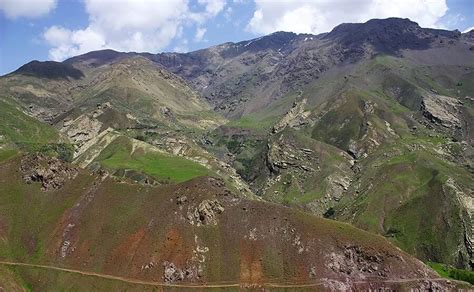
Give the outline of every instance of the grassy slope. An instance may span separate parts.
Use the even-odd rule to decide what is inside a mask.
[[[419,126],[418,135],[402,135],[403,139],[387,148],[380,149],[386,154],[398,150],[403,152],[390,159],[381,158],[382,151],[368,162],[366,169],[372,177],[383,177],[365,198],[363,195],[360,199],[366,201],[367,207],[364,215],[356,216],[359,226],[371,226],[368,230],[375,230],[382,231],[369,222],[375,220],[384,230],[390,234],[398,245],[425,260],[431,260],[464,266],[467,260],[463,239],[463,214],[456,195],[444,185],[446,181],[450,176],[465,192],[473,188],[472,178],[466,170],[451,163],[442,158],[432,149],[447,145],[444,139],[426,137],[424,128]],[[456,97],[457,93],[437,82],[434,76],[442,74],[430,67],[420,66],[414,66],[392,58],[385,57],[377,60],[377,67],[388,67],[394,76],[404,76],[397,82],[390,84],[390,78],[385,78],[384,89],[385,94],[390,86],[401,88],[402,92],[398,101],[409,109],[418,110],[421,90],[433,88],[442,94]],[[409,144],[424,147],[416,151],[406,149]],[[380,169],[374,172],[373,167],[374,163]]]
[[[130,140],[124,136],[116,140],[103,150],[96,160],[109,169],[129,169],[145,173],[159,180],[174,182],[182,182],[196,177],[210,174],[210,171],[205,167],[197,163],[184,158],[155,151],[147,151],[140,148],[132,153],[132,146]]]
[[[411,138],[381,148],[364,162],[364,170],[350,191],[350,195],[346,197],[338,208],[344,214],[339,219],[348,220],[362,228],[388,236],[399,246],[422,259],[457,264],[458,254],[453,255],[453,251],[463,250],[463,217],[457,197],[445,184],[448,178],[453,178],[463,191],[473,187],[470,174],[462,168],[438,158],[430,149],[434,148],[436,139],[428,138],[424,140],[420,138]],[[413,151],[413,144],[418,144],[418,150]],[[356,190],[360,194],[353,194]]]
[[[433,89],[445,95],[455,96],[459,94],[437,82],[438,68],[411,64],[402,59],[386,56],[381,56],[357,66],[347,78],[343,98],[317,107],[323,114],[312,129],[312,137],[346,150],[351,140],[363,147],[373,138],[383,145],[361,163],[363,172],[352,186],[352,194],[342,202],[338,209],[346,212],[339,219],[347,220],[362,228],[390,236],[395,243],[404,249],[426,260],[442,261],[453,264],[461,262],[467,263],[467,255],[463,243],[462,208],[457,201],[457,197],[445,187],[445,183],[448,177],[453,178],[465,192],[473,188],[472,180],[466,170],[455,165],[431,150],[448,146],[445,139],[428,138],[432,133],[417,122],[413,117],[419,109],[423,91]],[[373,113],[364,112],[364,105],[368,101],[374,105]],[[422,145],[419,151],[407,150],[408,145]],[[371,124],[366,136],[362,136],[366,120]],[[451,74],[465,77],[462,68]],[[392,129],[398,137],[388,131],[385,121],[389,122]],[[414,126],[418,127],[417,134],[413,135],[410,130]],[[354,194],[356,190],[361,194]],[[460,250],[462,255],[456,253]]]
[[[340,106],[327,112],[316,124],[312,133],[313,138],[338,147],[345,150],[348,149],[351,140],[358,141],[362,136],[362,131],[364,114],[362,110],[363,106],[363,103],[361,99],[352,95]]]
[[[443,264],[431,262],[427,264],[436,271],[440,276],[457,280],[468,282],[472,284],[474,284],[474,272],[460,269],[456,269]]]
[[[255,112],[248,113],[237,119],[233,120],[226,124],[226,126],[246,129],[250,129],[256,131],[260,133],[268,133],[276,122],[278,122],[285,113],[291,108],[294,101],[298,99],[298,93],[291,93],[273,102],[262,110]]]
[[[13,271],[6,267],[1,266],[3,267],[0,267],[0,290],[7,291],[24,291],[28,288],[26,283],[22,280],[20,276]]]
[[[0,100],[0,135],[3,135],[6,143],[12,143],[28,149],[35,149],[42,145],[53,142],[58,142],[59,136],[55,129],[48,125],[28,116],[19,110],[13,105],[4,101]]]
[[[0,162],[6,161],[7,160],[15,156],[18,152],[16,149],[4,149],[0,150]]]
[[[19,179],[18,174],[2,171],[2,179],[0,183],[0,209],[1,213],[0,220],[3,225],[7,228],[6,240],[0,241],[0,257],[13,258],[21,260],[35,261],[39,259],[44,252],[44,246],[40,243],[40,239],[46,237],[51,233],[53,228],[59,217],[66,209],[71,207],[83,191],[86,185],[90,183],[92,178],[88,176],[81,176],[75,181],[75,185],[72,185],[60,191],[38,192],[38,185],[26,185]],[[5,162],[8,164],[12,163],[14,164],[18,163],[18,158]]]

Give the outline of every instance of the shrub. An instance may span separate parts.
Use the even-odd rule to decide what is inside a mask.
[[[38,152],[51,156],[55,156],[64,161],[68,162],[72,162],[73,159],[74,149],[73,145],[64,143],[61,143],[57,144],[48,144],[44,145],[39,148]]]

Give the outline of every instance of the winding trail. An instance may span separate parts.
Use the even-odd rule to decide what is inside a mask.
[[[317,281],[310,283],[263,283],[253,284],[230,282],[189,284],[172,284],[150,281],[128,278],[124,277],[98,273],[78,270],[47,265],[33,264],[18,262],[4,261],[0,261],[0,265],[11,266],[15,266],[35,268],[45,269],[76,274],[100,278],[105,279],[121,281],[126,283],[143,285],[164,287],[185,288],[225,288],[253,286],[273,288],[298,288],[322,286],[329,281]],[[410,279],[375,279],[363,281],[352,281],[353,284],[376,283],[391,283],[395,284],[400,283],[406,283],[422,281],[441,281],[446,282],[448,279],[444,278],[412,278]],[[451,283],[469,284],[468,283],[460,281],[449,279]]]
[[[45,265],[33,264],[17,262],[4,261],[0,261],[0,265],[11,266],[16,266],[25,267],[46,269],[77,274],[81,275],[101,278],[105,279],[116,280],[128,283],[145,285],[154,286],[173,287],[192,288],[202,287],[203,288],[215,288],[238,287],[241,285],[237,283],[231,283],[227,284],[223,283],[215,284],[170,284],[144,280],[134,279],[111,275],[92,272],[78,270],[53,266]]]

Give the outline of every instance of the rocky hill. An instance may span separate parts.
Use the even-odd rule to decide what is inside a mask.
[[[44,156],[16,156],[0,163],[0,201],[2,242],[0,246],[1,262],[16,269],[0,275],[0,282],[11,287],[32,286],[39,290],[62,289],[123,289],[140,290],[148,286],[172,285],[188,287],[207,285],[224,288],[241,287],[291,287],[306,286],[329,290],[381,288],[404,289],[454,289],[468,286],[441,278],[419,261],[396,248],[383,238],[331,220],[316,218],[298,211],[272,204],[244,199],[228,190],[222,180],[205,176],[180,184],[158,186],[142,186],[126,181],[120,181],[105,174],[92,174]],[[53,175],[43,175],[47,164],[55,166]],[[43,187],[53,180],[57,183],[50,188]],[[30,264],[25,266],[14,267],[17,262]]]
[[[35,213],[20,200],[12,213],[0,218],[0,230],[7,230],[4,254],[0,254],[5,260],[52,266],[155,283],[212,283],[238,285],[319,285],[328,289],[366,289],[369,282],[393,288],[451,288],[458,283],[435,280],[436,274],[411,256],[426,262],[437,262],[468,270],[472,269],[474,197],[473,163],[474,39],[471,33],[423,28],[408,19],[389,18],[358,24],[341,24],[328,33],[317,35],[278,32],[248,41],[224,44],[189,53],[125,53],[108,50],[92,52],[60,62],[32,62],[0,78],[0,158],[5,177],[12,177],[0,183],[7,194],[26,198],[28,192],[46,211]],[[6,270],[14,286],[46,279],[58,284],[73,279],[85,287],[94,283],[87,277],[62,271],[37,271],[32,265]],[[33,214],[30,220],[43,225],[10,225],[26,214]],[[126,290],[130,282],[108,284],[104,277],[103,286]],[[14,197],[4,196],[0,207],[13,205]],[[350,223],[365,231],[319,217]],[[67,176],[57,178],[55,173],[67,170]],[[41,291],[56,288],[43,283]],[[40,169],[26,169],[26,165],[37,165]],[[163,230],[172,224],[177,230]],[[46,210],[61,205],[62,210]],[[22,246],[17,253],[11,246]]]

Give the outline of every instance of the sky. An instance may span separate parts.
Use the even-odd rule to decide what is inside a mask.
[[[114,50],[158,53],[164,51],[187,52],[230,41],[235,42],[254,38],[277,31],[287,31],[316,34],[329,31],[337,24],[351,22],[364,22],[373,18],[402,17],[418,22],[422,27],[427,27],[466,31],[474,28],[474,0],[0,0],[0,76],[13,71],[22,65],[32,60],[48,60],[61,61],[73,56],[96,50],[109,48]]]

